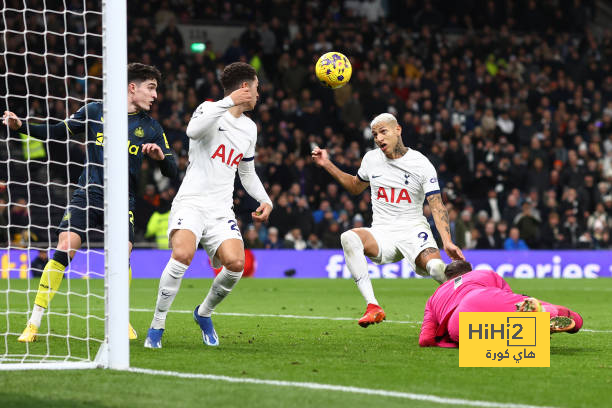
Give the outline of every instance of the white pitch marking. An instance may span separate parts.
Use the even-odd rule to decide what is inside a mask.
[[[251,317],[267,317],[280,318],[297,319],[320,320],[345,321],[355,321],[359,318],[341,317],[313,316],[301,315],[279,314],[262,314],[240,313],[222,313],[214,312],[215,315],[224,316]],[[385,320],[386,323],[405,324],[421,324],[423,321],[409,321],[389,320]],[[193,314],[193,311],[179,310],[170,310],[171,313]],[[149,312],[153,314],[154,310],[144,309],[129,309],[133,312]]]
[[[455,398],[440,397],[435,395],[412,393],[338,385],[307,382],[298,382],[235,377],[208,374],[186,373],[171,371],[156,370],[132,367],[127,370],[131,372],[152,375],[177,377],[181,378],[220,381],[232,383],[242,383],[286,387],[345,392],[355,394],[361,394],[400,398],[405,399],[430,402],[432,403],[479,407],[502,408],[550,408],[552,407],[537,406],[512,403],[505,403]]]
[[[358,318],[340,317],[314,316],[282,314],[262,314],[240,313],[222,313],[214,312],[215,315],[224,316],[251,317],[264,317],[281,318],[296,319],[319,320],[344,321],[354,321]],[[385,323],[414,325],[422,324],[422,321],[385,320]],[[605,333],[612,333],[612,330],[603,330],[581,329],[580,332]],[[188,314],[192,314],[194,311],[184,310],[170,310],[171,313]],[[133,312],[142,312],[153,313],[155,310],[145,309],[129,309]]]

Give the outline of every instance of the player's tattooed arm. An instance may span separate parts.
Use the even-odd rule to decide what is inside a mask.
[[[456,260],[460,259],[463,260],[465,259],[459,247],[456,246],[452,241],[450,230],[450,224],[447,211],[441,197],[440,193],[429,195],[427,198],[434,220],[437,229],[441,236],[445,252],[448,254],[451,259]]]
[[[313,161],[319,166],[323,168],[351,194],[356,195],[361,193],[368,187],[369,183],[361,180],[356,175],[351,175],[339,169],[329,158],[327,151],[318,147],[315,147],[312,152]]]

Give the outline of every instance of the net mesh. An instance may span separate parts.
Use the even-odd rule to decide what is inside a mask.
[[[89,220],[83,230],[85,239],[65,273],[60,288],[44,314],[37,342],[20,344],[17,340],[32,312],[40,275],[46,263],[45,256],[52,258],[58,237],[58,227],[74,192],[78,187],[79,176],[89,161],[86,135],[72,134],[66,127],[61,137],[48,131],[46,141],[41,142],[25,133],[10,130],[5,124],[0,127],[0,328],[0,363],[67,361],[92,361],[104,337],[104,258],[102,225]],[[54,125],[61,122],[87,103],[102,100],[102,15],[100,2],[77,0],[53,1],[5,0],[0,19],[0,99],[5,111],[14,112],[24,123]],[[102,205],[91,203],[86,199],[86,211],[103,210]]]

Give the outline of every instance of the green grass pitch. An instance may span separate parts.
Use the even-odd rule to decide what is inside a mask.
[[[132,311],[130,320],[139,334],[139,339],[131,342],[131,366],[158,370],[221,375],[232,377],[319,383],[492,402],[561,407],[611,406],[612,372],[612,322],[610,310],[612,280],[509,280],[514,290],[569,307],[583,314],[586,330],[575,335],[559,334],[551,337],[551,368],[458,368],[458,350],[417,347],[420,324],[387,322],[364,329],[356,324],[365,306],[352,280],[243,280],[220,306],[214,321],[220,340],[219,348],[206,348],[191,314],[179,311],[192,311],[207,292],[211,280],[185,279],[169,315],[162,350],[143,349],[143,343],[152,315],[157,289],[157,280],[134,280],[131,289],[131,307],[148,311]],[[336,407],[381,406],[440,407],[447,404],[355,393],[138,374],[97,369],[68,371],[0,371],[0,406],[35,407],[39,408],[72,406],[103,407],[198,406],[241,407]],[[437,286],[430,280],[376,280],[373,285],[389,321],[420,322],[426,300]],[[26,320],[25,315],[6,314],[6,305],[10,303],[11,311],[26,310],[27,294],[2,292],[10,282],[11,289],[26,289],[26,281],[3,279],[0,283],[0,333],[22,331]],[[48,337],[30,346],[30,354],[45,354],[48,345],[58,353],[65,353],[69,346],[72,356],[87,357],[88,347],[83,340]],[[74,336],[83,336],[87,329],[84,318],[51,316],[54,333],[64,333],[68,324]],[[70,309],[73,313],[103,315],[103,301],[70,296]],[[27,347],[16,342],[16,335],[2,334],[0,338],[1,354],[22,354]],[[259,316],[231,316],[222,313],[264,314],[306,316],[346,317],[352,320],[314,320]],[[102,294],[102,281],[70,281],[72,291],[80,292],[88,283],[94,293]],[[101,339],[103,330],[101,321],[89,318],[89,332]],[[66,297],[58,294],[52,305],[53,312],[67,311]],[[95,355],[98,343],[89,343],[89,354]],[[42,332],[47,333],[45,317]]]

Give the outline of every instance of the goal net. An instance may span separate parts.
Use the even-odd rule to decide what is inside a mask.
[[[127,136],[125,27],[118,22],[125,21],[125,1],[109,0],[102,3],[83,0],[44,1],[6,0],[0,12],[0,101],[4,111],[13,112],[24,126],[13,130],[11,123],[1,124],[0,133],[0,369],[53,368],[126,367],[129,363],[127,351],[127,212],[127,157],[124,146]],[[35,341],[17,341],[33,315],[39,284],[45,286],[40,274],[56,252],[60,224],[81,237],[82,245],[66,268],[59,288],[44,310]],[[96,164],[89,147],[104,140],[88,137],[87,129],[94,122],[103,127],[103,134],[125,125],[113,142],[104,142],[104,163]],[[65,121],[82,107],[91,102],[103,102],[103,119],[85,116],[79,119],[84,125],[84,132],[73,132]],[[81,203],[71,202],[76,191],[87,191],[92,185],[90,174],[96,166],[104,170],[104,185],[95,186],[105,194],[103,202],[95,201],[86,192]],[[111,188],[106,180],[113,177],[113,170],[121,175]],[[123,209],[123,225],[110,221]],[[113,14],[113,29],[107,30],[106,17]],[[113,293],[121,295],[126,299],[113,304]],[[113,327],[123,331],[123,336],[115,335]],[[121,242],[120,246],[110,247],[112,242]]]

